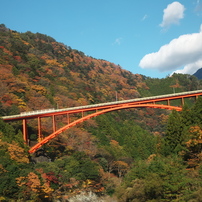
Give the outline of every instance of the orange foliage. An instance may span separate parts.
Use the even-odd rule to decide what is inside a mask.
[[[182,86],[181,87],[178,80],[177,79],[175,84],[170,86],[170,87],[175,88],[181,88]]]
[[[115,140],[111,140],[110,143],[112,146],[119,146],[119,143]]]
[[[14,54],[8,50],[5,48],[4,47],[3,52],[11,56]]]
[[[117,161],[114,161],[113,164],[113,169],[117,170],[119,178],[120,177],[121,177],[129,170],[129,166],[128,163],[127,163],[123,161],[119,161],[121,160]]]
[[[15,60],[18,60],[16,61],[21,62],[22,60],[23,59],[19,56],[13,56]]]
[[[50,184],[46,182],[46,180],[45,179],[43,184],[42,182],[41,184],[41,182],[38,175],[33,172],[31,172],[25,177],[21,177],[23,176],[16,178],[16,183],[17,183],[19,187],[26,186],[26,187],[32,189],[30,190],[36,193],[44,193],[46,198],[47,196],[48,198],[48,194],[49,196],[54,190],[48,185]],[[44,180],[43,176],[44,172],[42,175],[41,173],[41,175]]]

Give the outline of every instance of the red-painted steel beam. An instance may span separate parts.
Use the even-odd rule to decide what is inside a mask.
[[[87,115],[71,123],[70,123],[54,132],[50,135],[46,137],[40,142],[38,143],[29,150],[29,153],[33,153],[42,146],[58,135],[62,133],[64,131],[80,123],[93,117],[99,116],[99,115],[113,111],[118,110],[132,108],[138,108],[142,107],[147,108],[158,108],[172,110],[180,111],[183,109],[180,107],[172,106],[157,104],[146,104],[130,105],[132,104],[126,105],[125,103],[125,105],[117,107],[106,109],[100,111],[96,111],[96,112],[89,115]]]

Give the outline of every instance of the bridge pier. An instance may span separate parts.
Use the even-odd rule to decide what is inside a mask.
[[[55,115],[52,116],[52,120],[53,132],[57,131],[56,130],[56,124]]]
[[[27,125],[27,120],[25,119],[22,120],[23,124],[23,139],[26,145],[27,143],[28,145],[28,138]]]
[[[38,141],[40,142],[43,138],[43,136],[41,130],[41,117],[38,117]]]
[[[71,123],[70,122],[70,118],[69,113],[65,114],[67,115],[67,124]]]
[[[184,98],[182,96],[181,101],[182,106],[184,106]]]

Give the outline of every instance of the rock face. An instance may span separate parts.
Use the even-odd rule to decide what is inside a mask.
[[[31,161],[34,163],[46,162],[50,162],[52,160],[45,154],[44,150],[40,149],[42,150],[39,150],[34,154],[35,155],[31,157]]]

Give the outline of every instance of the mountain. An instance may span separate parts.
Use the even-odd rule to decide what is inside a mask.
[[[202,68],[199,69],[192,75],[196,76],[200,81],[202,78]]]
[[[186,108],[193,105],[193,100],[189,98],[184,112],[178,113],[157,109],[132,109],[116,111],[96,117],[65,131],[56,138],[46,144],[43,148],[32,155],[27,154],[28,148],[22,141],[21,123],[15,122],[7,124],[0,120],[0,201],[66,201],[75,196],[82,198],[93,197],[92,201],[99,201],[100,196],[105,201],[158,201],[162,200],[167,201],[175,200],[186,201],[193,199],[200,199],[201,187],[201,124],[201,103],[196,104],[192,110]],[[176,74],[163,79],[147,77],[139,74],[134,74],[111,62],[101,59],[96,59],[55,40],[51,37],[40,33],[25,32],[21,33],[11,30],[1,23],[0,28],[0,116],[16,114],[26,111],[53,108],[62,108],[127,99],[180,92],[201,89],[202,81],[191,75]],[[28,120],[28,128],[30,143],[37,142],[37,120]],[[52,120],[48,118],[42,118],[42,132],[44,136],[52,134]],[[57,128],[64,126],[67,122],[65,116],[56,116]],[[71,119],[78,118],[75,114]]]
[[[61,43],[56,42],[52,37],[38,33],[35,34],[30,32],[20,33],[10,30],[3,23],[0,27],[1,44],[0,49],[1,56],[0,57],[0,88],[1,104],[5,112],[1,111],[2,115],[6,113],[6,115],[27,111],[49,108],[62,108],[95,103],[106,102],[118,100],[129,99],[146,96],[164,94],[173,92],[172,85],[179,84],[175,91],[195,90],[198,83],[190,76],[176,75],[162,79],[154,79],[138,74],[133,74],[117,65],[104,60],[97,59],[87,56],[83,53]]]
[[[143,81],[143,76],[126,71],[119,66],[104,60],[98,60],[88,56],[81,52],[73,49],[61,43],[56,42],[53,38],[39,33],[34,34],[30,32],[20,33],[10,30],[2,25],[1,28],[1,44],[0,48],[1,56],[1,71],[0,76],[1,84],[0,89],[2,97],[2,105],[7,108],[10,106],[17,106],[17,111],[26,111],[56,107],[62,108],[101,102],[114,101],[117,94],[118,100],[139,97],[138,87],[148,88]],[[8,110],[7,113],[15,113]]]

